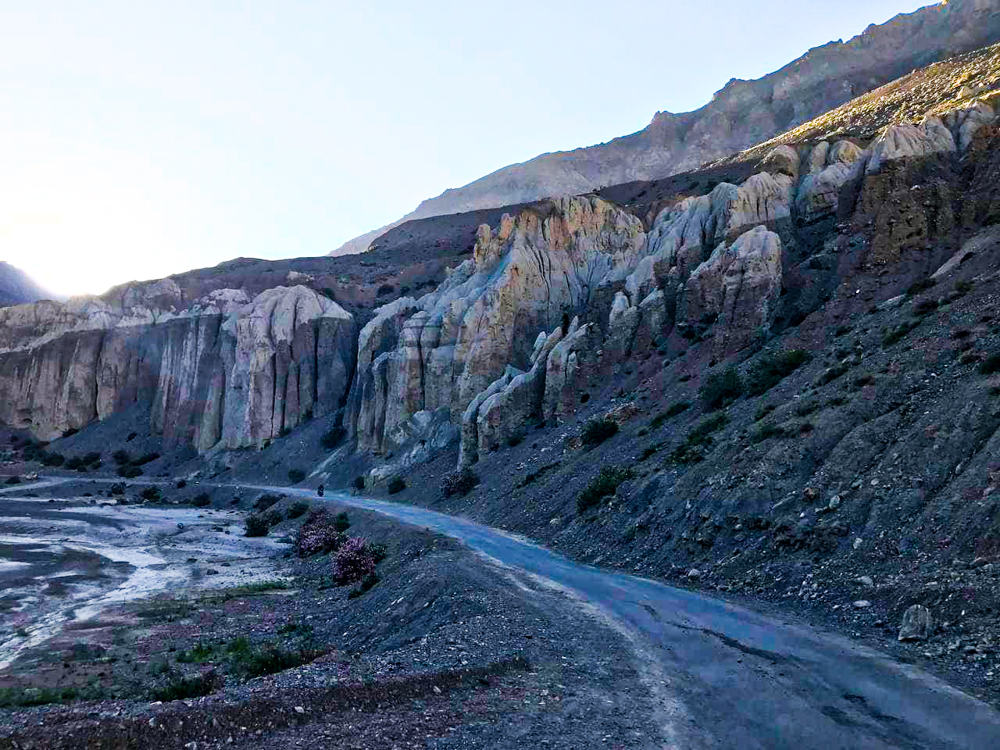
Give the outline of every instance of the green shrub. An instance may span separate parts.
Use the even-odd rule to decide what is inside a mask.
[[[10,477],[6,480],[6,485],[19,485],[22,481],[20,477],[15,475]]]
[[[665,410],[653,418],[650,423],[650,428],[657,429],[663,425],[667,420],[676,416],[686,411],[691,407],[691,403],[687,401],[680,401],[674,403]]]
[[[772,404],[764,404],[757,409],[754,416],[754,420],[758,422],[762,420],[775,411],[776,407]]]
[[[214,671],[214,669],[202,674],[185,677],[177,676],[166,685],[152,691],[152,697],[156,700],[166,702],[178,700],[187,700],[207,696],[222,687],[222,679]]]
[[[704,460],[704,452],[714,441],[713,434],[727,425],[730,419],[724,414],[719,414],[705,419],[691,430],[683,443],[672,451],[669,459],[676,464],[693,464]]]
[[[466,495],[479,484],[480,480],[477,474],[468,466],[447,475],[442,485],[442,491],[445,497],[450,497],[457,494],[462,496]]]
[[[261,512],[270,508],[284,498],[284,495],[265,493],[256,500],[253,507],[255,511]]]
[[[297,484],[303,481],[306,477],[306,473],[302,470],[297,468],[293,468],[288,471],[288,477],[289,481],[293,484]]]
[[[581,433],[581,439],[584,445],[591,447],[597,446],[613,436],[618,432],[619,428],[617,423],[612,419],[605,417],[594,417],[586,423]]]
[[[347,432],[343,426],[337,425],[328,431],[322,436],[321,443],[323,448],[327,450],[332,450],[339,446],[346,436]]]
[[[46,466],[55,467],[63,466],[65,459],[62,454],[54,452],[45,452],[41,458],[41,463]]]
[[[928,299],[924,299],[915,304],[913,310],[914,315],[919,316],[927,315],[935,311],[939,307],[940,303],[938,300],[930,298]]]
[[[597,477],[578,495],[577,502],[578,513],[583,514],[589,509],[598,505],[604,497],[614,495],[620,485],[634,476],[631,469],[624,467],[617,467],[607,466],[602,468]]]
[[[919,325],[919,321],[914,320],[905,322],[890,330],[883,336],[882,341],[883,348],[888,348],[902,339]]]
[[[388,483],[388,494],[396,494],[405,490],[407,486],[405,480],[402,478],[397,476],[392,478]]]
[[[143,471],[139,467],[128,465],[118,467],[117,475],[123,478],[134,478],[142,475]]]
[[[345,533],[351,526],[348,514],[342,511],[343,512],[338,513],[334,521],[334,528],[339,533]]]
[[[965,280],[960,280],[955,283],[954,287],[955,293],[960,296],[969,293],[974,287],[974,282]]]
[[[814,381],[814,385],[821,387],[844,375],[849,369],[845,364],[836,364],[820,373]]]
[[[246,518],[245,525],[245,537],[263,537],[268,535],[271,526],[270,519],[263,514],[251,514]]]
[[[783,428],[770,424],[764,424],[751,435],[750,440],[751,444],[756,444],[772,438],[787,436]]]
[[[699,390],[701,400],[706,410],[713,411],[728,405],[738,399],[744,392],[743,383],[735,366],[730,365],[720,372],[710,373]]]
[[[155,452],[151,452],[131,461],[132,465],[137,467],[142,466],[155,460],[160,458],[160,454]]]
[[[273,644],[268,643],[254,647],[240,646],[232,650],[231,664],[234,671],[239,675],[246,678],[253,678],[276,673],[304,665],[316,659],[323,652],[313,649],[302,648],[296,649],[285,649]]]
[[[360,475],[356,476],[351,485],[356,489],[362,491],[365,489],[365,477]]]
[[[979,372],[983,374],[992,374],[1000,372],[1000,353],[995,353],[989,355],[979,366]]]
[[[658,443],[646,447],[643,451],[640,457],[640,462],[644,462],[662,448],[662,444]]]
[[[820,406],[817,402],[811,401],[805,401],[797,404],[794,409],[795,414],[803,417],[813,413],[819,410]]]
[[[748,396],[758,396],[763,394],[797,369],[811,360],[811,355],[804,350],[795,349],[766,354],[748,370],[745,380],[746,385],[745,389]]]
[[[298,501],[289,507],[285,516],[289,519],[294,519],[302,516],[308,511],[310,506],[305,501]]]
[[[149,501],[157,501],[162,499],[162,494],[159,488],[154,486],[145,487],[140,494],[143,499]]]
[[[123,465],[131,463],[131,458],[129,453],[123,449],[119,449],[112,453],[112,459],[119,465]]]
[[[935,286],[936,280],[930,277],[928,277],[915,283],[908,288],[905,293],[908,296],[914,296],[930,289]]]

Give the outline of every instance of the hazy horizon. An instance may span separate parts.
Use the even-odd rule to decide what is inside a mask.
[[[933,3],[898,0],[819,0],[803,13],[798,5],[771,1],[754,5],[727,0],[713,4],[629,3],[614,10],[596,2],[506,3],[503,9],[386,3],[369,9],[338,2],[245,3],[238,6],[182,2],[163,8],[108,1],[83,7],[0,11],[0,82],[6,94],[0,115],[0,256],[57,296],[100,292],[125,281],[156,278],[242,256],[272,259],[324,255],[347,240],[406,214],[421,201],[542,153],[588,146],[641,130],[657,111],[684,112],[702,107],[730,78],[753,79],[774,71],[816,46],[860,34],[867,26]]]

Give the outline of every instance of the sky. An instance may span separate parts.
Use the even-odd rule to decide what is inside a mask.
[[[869,25],[929,4],[904,0],[747,0],[679,1],[507,0],[503,3],[464,2],[212,1],[155,3],[148,0],[28,3],[0,0],[0,258],[20,267],[56,295],[98,293],[124,281],[154,278],[243,256],[275,259],[326,254],[350,238],[399,218],[425,199],[541,153],[590,145],[642,129],[657,110],[680,112],[700,107],[731,78],[758,78],[828,40],[851,38]]]

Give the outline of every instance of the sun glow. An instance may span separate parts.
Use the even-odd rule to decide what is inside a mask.
[[[191,206],[180,187],[169,183],[152,165],[120,153],[80,150],[59,143],[32,144],[33,156],[0,152],[0,258],[22,269],[44,288],[58,296],[101,293],[115,284],[137,278],[156,278],[179,270],[171,260],[183,238],[178,230]]]

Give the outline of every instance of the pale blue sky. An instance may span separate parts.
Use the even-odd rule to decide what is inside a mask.
[[[910,0],[856,0],[667,2],[519,1],[492,4],[435,2],[185,2],[16,2],[0,0],[0,258],[20,266],[56,293],[101,292],[111,284],[211,265],[236,256],[279,258],[326,254],[344,241],[411,211],[421,200],[542,152],[586,146],[642,129],[656,110],[685,111],[701,106],[732,77],[755,79],[815,47],[929,3]]]

